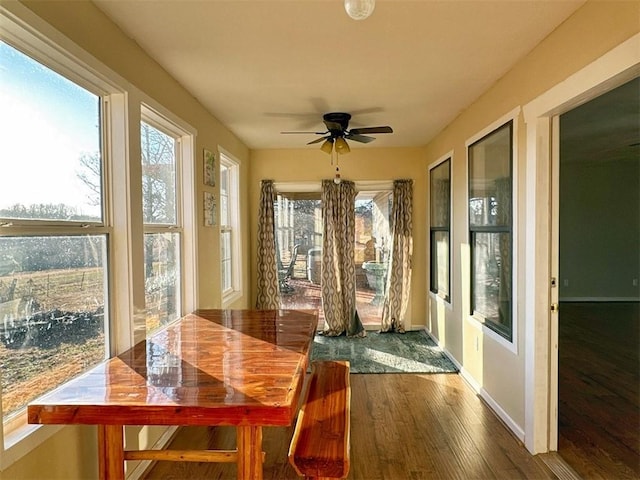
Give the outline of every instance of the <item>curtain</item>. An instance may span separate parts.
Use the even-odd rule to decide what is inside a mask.
[[[355,306],[356,281],[354,251],[355,227],[355,203],[356,191],[354,182],[346,181],[336,184],[331,180],[322,180],[323,227],[323,245],[321,263],[321,295],[325,319],[324,335],[337,336],[345,333],[349,336],[366,336],[364,328],[358,316]]]
[[[404,318],[408,304],[411,279],[412,233],[412,200],[413,180],[395,180],[393,190],[392,219],[392,234],[387,279],[382,316],[381,332],[394,331],[404,333]]]
[[[275,224],[274,217],[274,204],[276,197],[273,180],[262,180],[261,185],[261,191],[258,218],[257,272],[257,292],[256,309],[280,309],[280,300],[276,254]]]

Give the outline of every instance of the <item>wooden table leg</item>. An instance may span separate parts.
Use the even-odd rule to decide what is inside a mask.
[[[123,425],[98,425],[98,445],[99,467],[99,480],[123,480],[125,471],[124,466],[124,450]]]
[[[237,445],[238,453],[237,468],[237,478],[240,480],[262,480],[263,476],[262,432],[262,427],[258,426],[239,426],[236,428],[237,436]]]

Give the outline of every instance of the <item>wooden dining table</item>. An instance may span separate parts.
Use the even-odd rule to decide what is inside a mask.
[[[293,424],[296,415],[318,320],[317,312],[313,310],[198,310],[170,324],[123,353],[107,360],[28,405],[28,422],[35,424],[81,424],[98,426],[99,475],[101,479],[124,479],[126,460],[141,460],[236,462],[238,479],[261,479],[263,466],[262,428],[270,426],[284,427]],[[125,450],[123,430],[125,425],[236,426],[236,450],[177,451],[173,450]]]

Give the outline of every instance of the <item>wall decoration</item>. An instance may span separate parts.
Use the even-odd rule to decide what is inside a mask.
[[[216,226],[216,202],[215,197],[212,193],[204,192],[204,226]]]
[[[215,186],[215,153],[212,152],[204,148],[204,184],[210,186]]]

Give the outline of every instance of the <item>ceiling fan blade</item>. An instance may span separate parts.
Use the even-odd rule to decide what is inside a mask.
[[[386,133],[393,133],[392,127],[388,126],[379,126],[377,127],[373,127],[355,128],[350,130],[350,133],[355,135],[362,134]]]
[[[283,132],[279,132],[282,134],[309,134],[324,135],[328,133],[329,132],[320,132],[300,131],[285,131]]]
[[[369,143],[376,139],[375,138],[358,134],[352,134],[351,132],[345,136],[346,139],[351,140],[362,143]]]
[[[307,145],[309,145],[319,143],[332,137],[328,136],[326,137],[322,137],[312,141],[308,142]]]
[[[323,120],[326,126],[329,131],[342,131],[343,129],[342,125],[339,123],[326,120]]]

